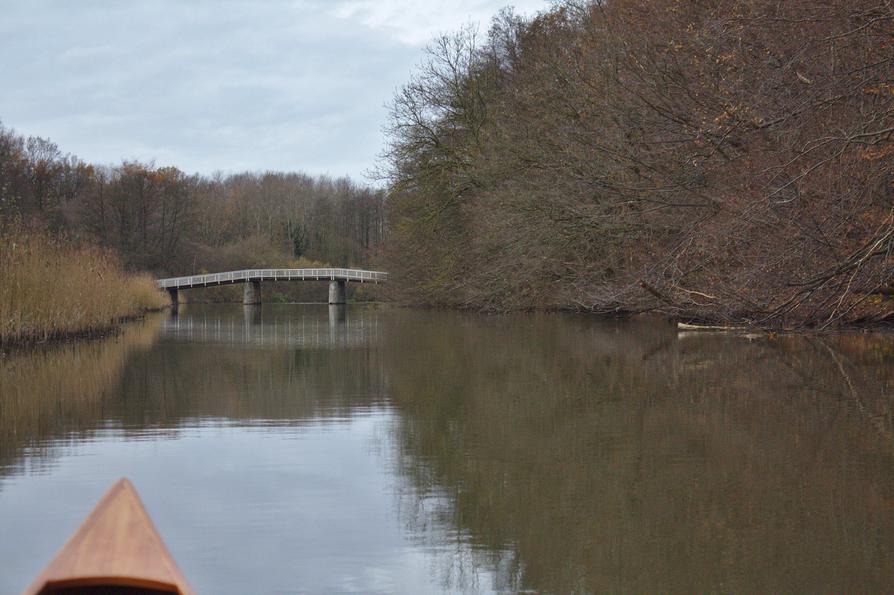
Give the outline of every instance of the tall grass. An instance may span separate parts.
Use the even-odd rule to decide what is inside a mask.
[[[151,276],[144,274],[127,274],[117,260],[94,246],[80,245],[39,230],[27,230],[17,226],[9,226],[0,233],[0,344],[37,342],[74,334],[96,332],[112,327],[123,318],[163,307],[168,301],[166,295],[158,291]]]

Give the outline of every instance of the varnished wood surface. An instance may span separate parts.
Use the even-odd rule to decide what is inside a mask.
[[[110,586],[133,587],[185,595],[195,594],[179,569],[152,522],[132,484],[126,479],[120,479],[107,492],[82,524],[38,578],[24,591],[22,595],[41,595],[65,591],[66,587]]]

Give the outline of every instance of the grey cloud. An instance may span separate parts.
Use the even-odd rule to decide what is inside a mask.
[[[62,148],[92,162],[111,163],[127,157],[175,165],[187,171],[293,169],[358,177],[371,166],[382,147],[381,129],[387,116],[384,105],[421,58],[420,48],[389,28],[370,25],[369,10],[355,18],[339,9],[340,2],[271,0],[261,1],[113,1],[0,0],[0,120],[22,133],[51,137]],[[472,0],[477,15],[483,2]],[[503,3],[493,2],[494,13]],[[413,21],[402,21],[405,30]]]

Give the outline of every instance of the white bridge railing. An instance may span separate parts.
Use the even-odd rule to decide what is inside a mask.
[[[160,289],[182,289],[258,281],[286,281],[319,280],[361,282],[379,283],[387,281],[388,273],[385,272],[338,268],[311,268],[307,269],[252,269],[161,279],[155,282]]]

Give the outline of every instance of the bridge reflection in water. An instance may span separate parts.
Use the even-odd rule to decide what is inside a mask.
[[[275,307],[252,305],[243,305],[243,322],[233,317],[209,316],[207,309],[195,315],[177,310],[161,325],[161,337],[189,342],[237,344],[261,347],[293,347],[323,349],[337,349],[362,346],[379,342],[379,317],[364,308],[353,309],[348,317],[347,306],[330,304],[328,308],[328,322],[320,316],[309,316],[279,315]]]

